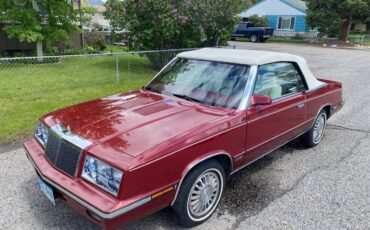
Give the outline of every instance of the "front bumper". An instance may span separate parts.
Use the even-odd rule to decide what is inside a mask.
[[[150,195],[145,195],[125,200],[119,200],[80,178],[72,178],[61,172],[55,168],[50,163],[45,156],[44,150],[34,138],[23,145],[27,156],[33,165],[39,176],[56,190],[58,199],[63,201],[93,222],[105,228],[112,228],[129,223],[136,219],[159,210],[167,206],[170,202],[169,195],[165,195],[159,199],[152,200]]]

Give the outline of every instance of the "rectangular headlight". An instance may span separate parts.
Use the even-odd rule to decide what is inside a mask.
[[[92,157],[93,156],[86,155],[83,167],[81,176],[89,181],[102,188],[114,195],[117,196],[120,185],[122,180],[123,172],[103,162]]]
[[[40,122],[39,122],[36,128],[35,135],[35,136],[38,140],[43,146],[46,146],[47,140],[48,140],[49,132],[46,126]]]

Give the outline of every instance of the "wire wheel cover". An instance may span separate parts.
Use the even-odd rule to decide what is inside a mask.
[[[326,118],[325,114],[321,114],[317,119],[314,126],[313,137],[313,141],[316,143],[320,141],[322,137],[325,128],[326,122]]]
[[[212,171],[206,171],[200,176],[196,180],[191,189],[188,199],[188,209],[191,215],[195,218],[200,218],[210,213],[217,204],[220,194],[222,187],[220,179],[216,172]]]

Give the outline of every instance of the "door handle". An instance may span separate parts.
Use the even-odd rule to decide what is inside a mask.
[[[301,109],[305,107],[305,103],[301,103],[303,104],[299,104],[297,105],[298,109]]]

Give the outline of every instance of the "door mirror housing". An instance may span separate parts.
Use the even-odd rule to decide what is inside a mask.
[[[250,104],[251,106],[264,105],[268,105],[272,104],[272,98],[269,96],[264,96],[266,95],[261,96],[253,95],[251,98],[251,104]]]

